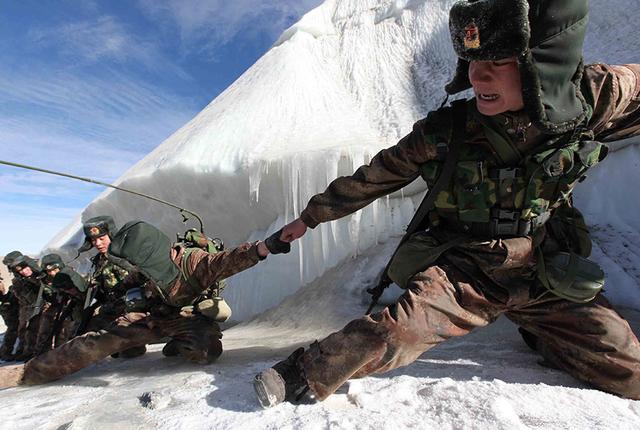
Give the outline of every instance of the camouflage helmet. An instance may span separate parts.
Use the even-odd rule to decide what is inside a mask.
[[[34,274],[41,272],[41,269],[36,260],[30,257],[25,255],[21,255],[12,262],[9,267],[16,272],[21,270],[26,267],[30,267],[33,270]]]
[[[85,241],[78,251],[81,253],[87,251],[93,247],[91,240],[107,235],[112,236],[116,231],[116,226],[112,216],[104,215],[91,218],[83,223],[83,231],[85,235]]]
[[[10,267],[14,260],[19,257],[23,255],[20,251],[15,250],[5,255],[2,261],[2,263],[8,267]]]
[[[65,268],[65,264],[62,259],[60,255],[51,253],[53,254],[48,254],[42,257],[40,261],[41,268],[45,271],[50,271],[56,268],[61,269]]]
[[[582,52],[588,17],[588,0],[462,0],[455,3],[450,12],[449,26],[454,49],[459,58],[455,76],[445,87],[447,94],[455,94],[471,87],[468,75],[470,61],[494,61],[516,56],[521,79],[524,108],[533,124],[546,134],[561,134],[575,129],[583,123],[589,114],[589,109],[580,90],[580,81],[583,69]]]

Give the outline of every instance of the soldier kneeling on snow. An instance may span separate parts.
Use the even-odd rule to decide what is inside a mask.
[[[0,388],[47,383],[77,371],[113,354],[136,346],[154,343],[168,337],[172,339],[162,351],[167,355],[180,355],[193,362],[203,364],[210,363],[222,353],[221,332],[215,320],[215,305],[221,302],[207,298],[207,290],[221,280],[251,267],[267,257],[269,253],[288,252],[289,245],[278,241],[279,232],[264,242],[244,243],[234,249],[217,252],[207,252],[197,246],[189,246],[182,243],[172,244],[166,235],[150,224],[140,221],[134,221],[126,224],[114,235],[109,246],[108,257],[132,272],[131,285],[145,285],[128,290],[126,299],[128,307],[125,312],[108,327],[96,332],[89,332],[73,339],[60,346],[21,365],[0,368]]]
[[[592,247],[584,219],[572,205],[572,189],[584,179],[585,172],[606,157],[607,149],[602,143],[640,135],[640,64],[582,66],[582,47],[588,19],[588,0],[465,0],[456,2],[450,12],[450,31],[458,62],[456,76],[445,88],[450,95],[472,87],[477,97],[440,108],[414,125],[413,131],[394,146],[383,150],[353,174],[335,179],[323,193],[313,196],[299,218],[284,227],[280,238],[288,242],[302,237],[308,228],[346,216],[422,177],[433,198],[414,233],[399,247],[388,268],[387,277],[407,290],[396,303],[370,315],[351,321],[345,327],[258,374],[253,382],[260,402],[265,407],[299,399],[307,390],[320,402],[332,394],[349,379],[385,372],[410,364],[424,352],[445,341],[491,323],[503,314],[523,329],[526,341],[541,354],[547,363],[596,388],[631,399],[640,400],[640,343],[628,324],[601,293],[605,275],[595,262],[588,259]]]

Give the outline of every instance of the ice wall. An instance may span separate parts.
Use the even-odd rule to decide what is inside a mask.
[[[411,129],[412,123],[441,102],[444,96],[442,88],[454,67],[445,24],[449,2],[327,1],[289,29],[259,61],[199,114],[124,175],[119,184],[183,205],[203,216],[209,234],[222,237],[228,245],[261,238],[298,216],[311,196],[324,189],[335,176],[350,174],[379,150],[390,145]],[[283,298],[339,262],[403,230],[424,187],[418,184],[388,198],[382,199],[354,216],[318,227],[301,241],[288,256],[271,257],[257,268],[234,277],[226,294],[238,318],[245,318],[280,302]],[[120,226],[129,219],[142,218],[156,225],[172,236],[184,228],[176,211],[115,191],[106,191],[81,214],[84,219],[102,213],[112,214]],[[64,230],[48,247],[55,248],[80,242],[78,221]]]
[[[180,204],[202,215],[209,235],[222,237],[228,246],[262,238],[296,217],[312,195],[323,190],[334,177],[352,173],[359,165],[368,161],[377,151],[392,144],[411,129],[412,124],[444,99],[443,87],[452,75],[456,60],[450,46],[447,22],[448,10],[454,0],[327,0],[282,34],[273,47],[240,78],[183,127],[122,176],[120,184]],[[410,217],[425,187],[417,182],[400,193],[381,199],[353,216],[322,225],[305,236],[288,256],[273,256],[255,268],[232,278],[225,296],[233,306],[235,319],[244,319],[280,302],[283,298],[324,273],[328,268],[400,233]],[[632,23],[612,26],[612,15],[623,21],[634,0],[617,0],[610,2],[593,2],[592,26],[598,34],[588,36],[587,59],[638,61],[639,42],[628,36]],[[120,192],[106,191],[82,212],[83,219],[100,214],[112,214],[119,225],[131,219],[147,219],[171,236],[185,229],[176,211]],[[81,241],[78,219],[55,238],[47,247],[70,249]],[[604,219],[605,214],[594,207],[593,218]],[[601,169],[617,168],[615,160]]]

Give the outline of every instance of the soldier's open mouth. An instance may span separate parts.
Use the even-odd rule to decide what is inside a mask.
[[[496,100],[499,96],[496,94],[479,94],[478,97],[482,100],[487,101],[491,101]]]

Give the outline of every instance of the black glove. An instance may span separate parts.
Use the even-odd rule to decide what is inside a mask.
[[[267,238],[264,242],[267,248],[271,254],[289,253],[291,249],[291,246],[289,242],[281,241],[280,237],[282,233],[282,228]]]

